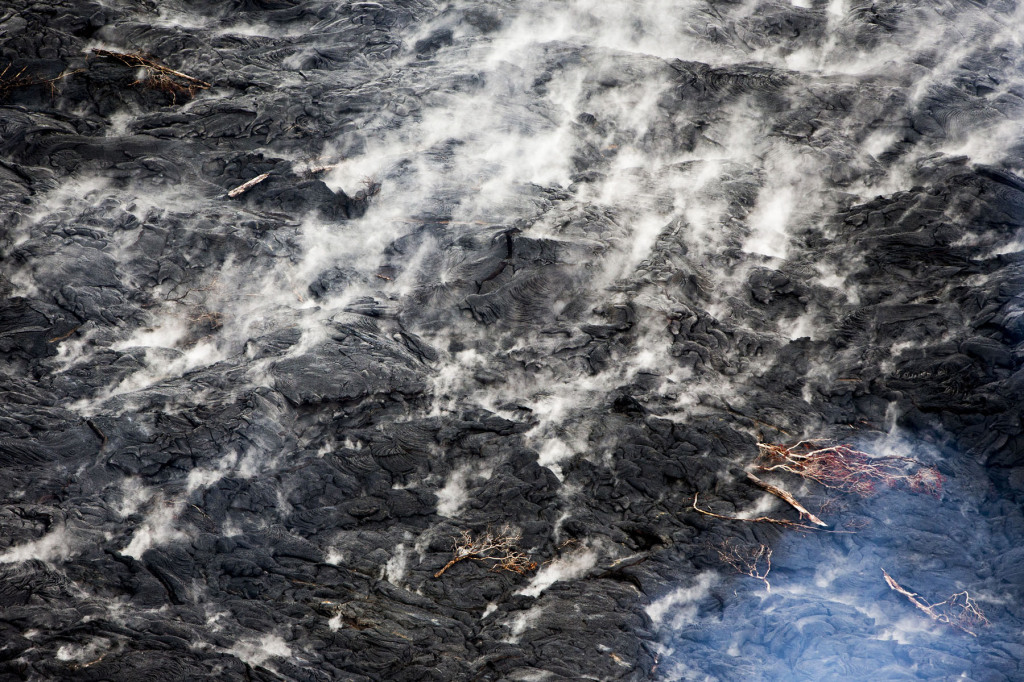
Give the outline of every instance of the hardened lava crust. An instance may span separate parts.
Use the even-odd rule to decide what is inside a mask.
[[[6,0],[0,8],[0,679],[85,681],[770,680],[1024,680],[1024,50],[1024,9],[1012,2],[608,0]]]

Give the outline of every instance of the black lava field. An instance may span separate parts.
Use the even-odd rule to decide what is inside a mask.
[[[999,0],[3,0],[0,12],[0,680],[133,681],[723,680],[740,681],[1024,680],[1024,4]]]

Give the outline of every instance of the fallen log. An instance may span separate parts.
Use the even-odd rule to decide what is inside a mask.
[[[840,531],[823,528],[795,521],[765,516],[750,518],[746,518],[734,516],[721,515],[708,510],[701,509],[697,505],[697,500],[698,494],[695,492],[693,504],[691,508],[698,513],[717,519],[733,521],[740,521],[750,523],[765,523],[796,528],[803,530],[819,531],[829,533],[847,533],[850,531]]]
[[[937,497],[941,494],[944,477],[933,467],[926,467],[916,460],[899,456],[875,456],[826,439],[808,439],[791,446],[758,443],[759,456],[756,466],[763,471],[791,473],[816,482],[825,487],[866,497],[875,492],[877,484],[884,483],[890,487],[904,485],[916,492],[925,492]]]
[[[227,193],[228,197],[234,198],[240,195],[256,185],[264,181],[269,177],[270,173],[263,173],[236,187]]]
[[[750,472],[746,472],[747,479],[754,484],[791,505],[800,515],[800,519],[806,519],[818,526],[825,527],[829,525],[808,510],[794,497],[790,493],[759,478]]]

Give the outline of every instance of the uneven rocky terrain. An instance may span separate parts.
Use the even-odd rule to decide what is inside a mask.
[[[1024,9],[1011,2],[599,0],[380,0],[5,0],[0,18],[0,678],[15,680],[1024,680],[1024,143]],[[811,437],[905,465],[914,485],[880,483],[861,497],[784,471],[759,471],[759,445],[790,445]],[[882,570],[927,608],[965,590],[983,620],[940,622],[887,583]],[[507,565],[453,553],[453,543],[490,534],[523,555]],[[822,527],[746,477],[749,472],[795,495]]]

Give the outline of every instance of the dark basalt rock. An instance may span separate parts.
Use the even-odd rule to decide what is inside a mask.
[[[925,3],[637,3],[628,10],[598,3],[270,0],[111,2],[12,0],[0,15],[0,678],[30,680],[527,680],[1021,679],[1024,464],[1023,148],[1004,131],[1024,114],[1011,2],[935,8]],[[762,443],[817,437],[935,467],[943,486],[931,495],[882,484],[864,499],[776,472],[772,479],[829,522],[828,533],[748,521],[761,514],[798,523],[798,514],[744,479]],[[967,589],[990,621],[971,634],[932,621],[884,583],[881,569],[931,604]],[[507,529],[536,566],[521,574],[467,558],[448,567],[455,541]],[[725,559],[724,548],[771,548],[770,590]],[[115,54],[141,56],[178,73],[164,81]]]
[[[404,347],[361,330],[349,329],[342,331],[341,342],[330,342],[297,357],[284,359],[274,363],[270,371],[274,379],[275,388],[296,405],[360,400],[372,395],[396,392],[407,395],[413,395],[424,392],[423,369]]]

